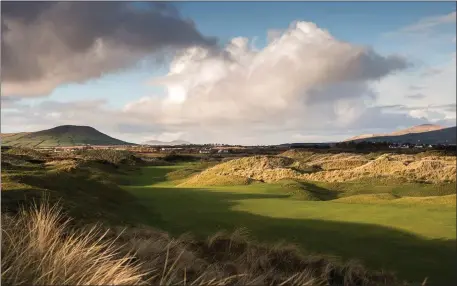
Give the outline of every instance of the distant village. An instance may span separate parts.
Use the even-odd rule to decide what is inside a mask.
[[[93,145],[85,144],[87,145],[73,146],[64,147],[64,146],[36,148],[43,151],[54,152],[73,152],[83,150],[114,150],[129,151],[137,153],[147,153],[180,154],[219,154],[252,153],[256,153],[259,149],[266,150],[286,150],[286,147],[268,146],[255,146],[251,147],[241,146],[231,146],[223,144],[192,145],[164,146],[138,145]]]
[[[89,144],[77,146],[64,146],[41,148],[36,148],[44,151],[53,152],[73,152],[83,150],[118,150],[129,151],[137,153],[176,154],[204,154],[219,155],[242,154],[277,154],[286,150],[293,148],[326,149],[351,149],[360,150],[383,149],[393,149],[397,150],[408,149],[419,151],[425,149],[455,149],[456,144],[443,144],[435,145],[429,144],[397,143],[381,142],[375,143],[362,141],[362,142],[317,143],[300,143],[264,146],[237,146],[222,144],[188,145],[165,146],[143,145],[91,145]]]

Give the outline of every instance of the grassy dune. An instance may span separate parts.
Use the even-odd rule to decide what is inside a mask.
[[[186,166],[159,166],[144,168],[142,173],[131,177],[131,185],[124,187],[131,193],[138,197],[144,205],[159,212],[163,220],[162,228],[174,234],[179,234],[189,231],[203,237],[221,229],[232,230],[242,226],[250,230],[252,235],[260,240],[272,242],[282,240],[296,243],[309,253],[323,253],[349,259],[358,259],[370,268],[396,271],[400,277],[413,281],[420,282],[427,276],[431,285],[451,285],[450,281],[457,281],[453,270],[456,265],[454,257],[456,252],[455,243],[456,233],[455,214],[455,205],[416,204],[357,204],[334,201],[304,201],[289,191],[295,188],[295,181],[270,184],[256,182],[246,185],[201,187],[177,186],[180,182],[167,181],[167,174]],[[339,191],[332,192],[314,185],[309,189],[322,195],[324,190],[328,191],[326,199]]]
[[[370,179],[403,181],[401,183],[427,183],[431,184],[454,183],[456,179],[456,156],[427,156],[384,154],[376,155],[371,158],[362,155],[343,153],[339,154],[302,152],[298,151],[288,151],[279,156],[260,156],[246,157],[232,160],[217,165],[191,177],[180,186],[226,185],[233,179],[233,184],[238,183],[241,176],[252,181],[258,181],[270,183],[285,179],[290,179],[320,182],[335,183]],[[250,182],[245,180],[245,184]]]

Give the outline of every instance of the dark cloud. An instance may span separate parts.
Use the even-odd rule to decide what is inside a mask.
[[[369,48],[365,48],[360,51],[356,56],[357,60],[353,60],[350,66],[348,66],[348,72],[345,74],[352,76],[347,80],[377,80],[391,73],[398,71],[403,70],[407,68],[411,65],[405,58],[398,56],[389,56],[385,57],[377,53],[373,50]]]
[[[196,28],[193,22],[182,18],[174,7],[166,3],[145,3],[136,4],[125,2],[2,2],[2,71],[3,81],[9,84],[6,89],[8,93],[21,94],[22,88],[10,85],[32,82],[40,87],[36,90],[50,91],[60,83],[79,82],[98,77],[103,74],[130,67],[147,56],[195,45],[206,46],[214,46],[216,40],[202,35]]]
[[[319,102],[331,102],[332,100],[346,98],[354,98],[375,99],[377,94],[364,82],[342,82],[340,83],[323,85],[313,88],[308,91],[309,97],[305,98],[306,100],[305,104],[311,104]]]
[[[29,1],[23,1],[19,2],[11,1],[1,1],[1,11],[2,17],[6,17],[9,19],[18,20],[26,24],[29,24],[36,20],[42,13],[48,9],[53,5],[58,2],[51,2]]]

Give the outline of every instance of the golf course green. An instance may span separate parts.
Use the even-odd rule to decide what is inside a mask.
[[[263,242],[275,242],[282,241],[297,244],[306,253],[334,256],[346,261],[351,259],[359,261],[370,268],[395,272],[400,277],[420,284],[426,277],[429,285],[455,285],[457,281],[454,271],[456,267],[456,235],[455,206],[344,203],[335,201],[308,201],[295,198],[286,193],[279,184],[256,183],[242,186],[194,187],[176,187],[179,182],[166,180],[168,173],[187,166],[185,163],[171,166],[147,166],[129,176],[130,184],[123,187],[136,196],[143,205],[160,214],[161,221],[149,220],[150,224],[176,235],[190,233],[198,237],[205,237],[221,230],[232,231],[239,228],[245,228],[253,239]]]

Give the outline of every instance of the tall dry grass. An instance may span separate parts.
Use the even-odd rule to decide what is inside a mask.
[[[130,263],[131,257],[119,255],[119,250],[110,241],[103,241],[103,236],[95,226],[86,232],[67,232],[70,220],[63,218],[59,207],[51,207],[47,204],[42,204],[29,210],[25,210],[14,216],[2,215],[2,244],[1,251],[2,257],[1,262],[2,272],[1,277],[2,283],[9,285],[135,285],[143,283],[144,273],[140,271],[140,265]]]
[[[403,285],[391,274],[380,271],[371,271],[354,261],[344,264],[335,259],[318,255],[305,255],[294,245],[280,243],[273,245],[261,244],[250,239],[246,230],[241,229],[231,233],[220,232],[213,235],[204,240],[198,240],[188,235],[184,235],[178,238],[171,237],[166,233],[149,228],[131,228],[126,230],[113,228],[109,233],[109,237],[118,237],[125,246],[124,251],[135,251],[137,260],[141,261],[144,271],[150,273],[148,277],[150,283],[160,285],[308,285],[319,286],[328,285],[332,286],[341,285]]]

